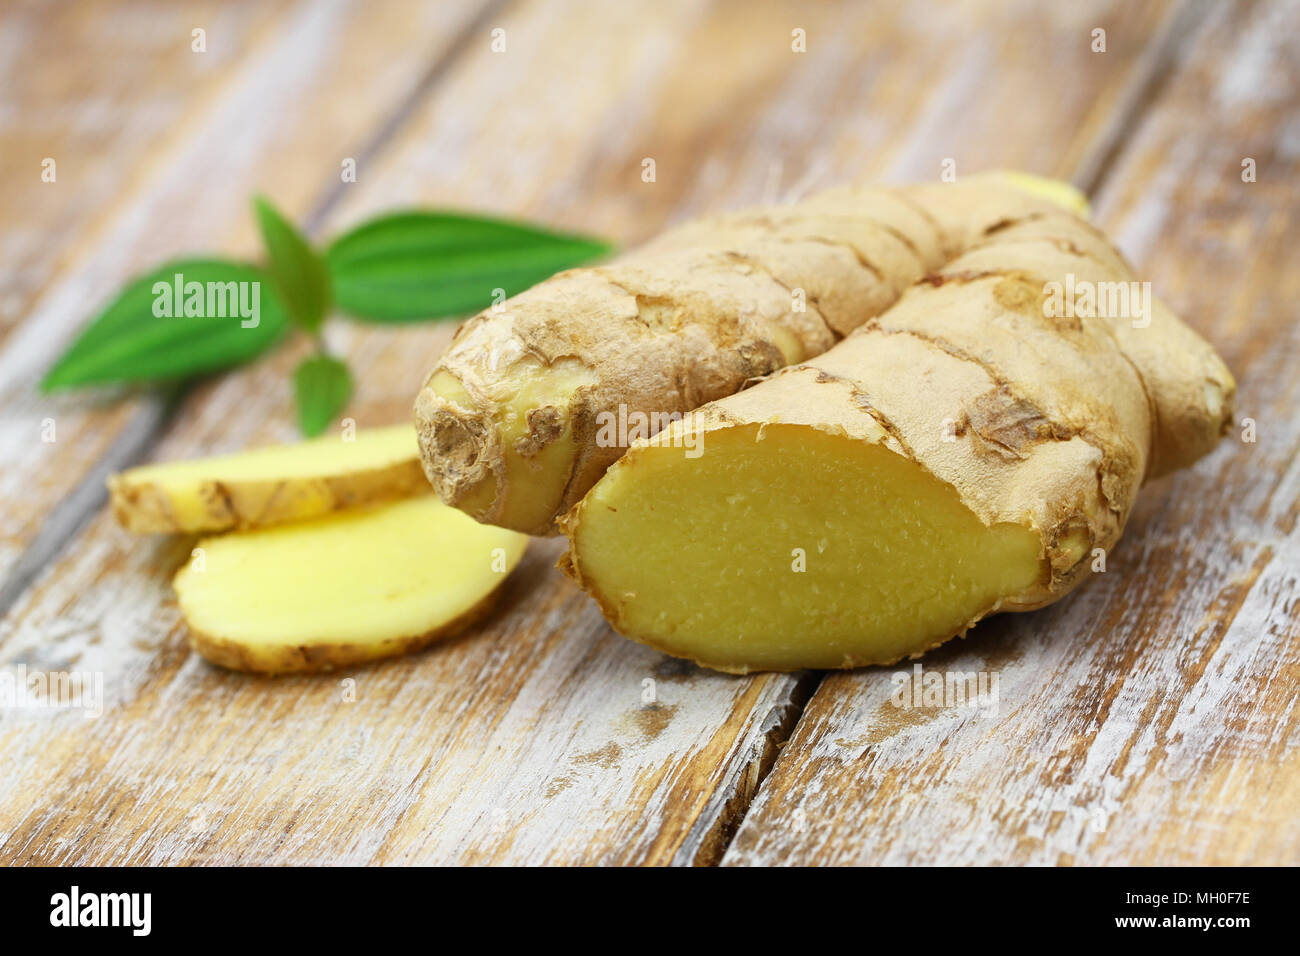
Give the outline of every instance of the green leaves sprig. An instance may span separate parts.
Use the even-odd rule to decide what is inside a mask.
[[[271,349],[293,328],[313,339],[316,351],[296,367],[294,381],[300,429],[307,436],[319,434],[343,411],[353,392],[353,377],[344,361],[326,351],[319,331],[334,308],[359,322],[404,323],[463,315],[529,287],[556,272],[610,253],[612,246],[599,240],[562,234],[511,221],[448,212],[414,210],[380,216],[364,222],[335,240],[323,254],[263,196],[253,202],[266,251],[265,267],[209,257],[173,260],[133,280],[89,325],[41,381],[44,391],[103,384],[153,384],[186,379],[243,364]]]
[[[408,211],[383,216],[362,224],[334,241],[327,252],[327,261],[340,308],[356,318],[373,322],[408,322],[430,317],[463,314],[486,306],[496,291],[509,297],[562,270],[609,253],[610,245],[592,239],[561,235],[517,223],[442,212]]]
[[[321,433],[346,405],[353,391],[353,383],[350,371],[343,361],[322,352],[303,360],[297,367],[294,374],[300,429],[304,435],[313,436]]]
[[[316,333],[321,326],[332,303],[331,281],[325,261],[312,247],[309,241],[264,198],[259,196],[254,198],[254,208],[262,234],[269,261],[269,271],[294,323],[310,333]]]
[[[132,281],[84,331],[45,376],[41,387],[46,391],[78,386],[131,382],[148,383],[182,379],[238,365],[257,356],[282,339],[290,325],[288,314],[278,297],[265,295],[269,283],[267,273],[254,266],[219,259],[195,259],[173,260]],[[221,321],[207,318],[208,312],[229,316]],[[186,295],[187,283],[195,293]]]

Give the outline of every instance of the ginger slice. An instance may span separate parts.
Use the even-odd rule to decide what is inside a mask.
[[[293,444],[269,446],[225,456],[141,466],[111,477],[108,482],[113,511],[121,526],[138,533],[204,532],[260,527],[320,516],[344,508],[424,493],[429,488],[421,468],[416,437],[410,424],[357,431],[353,440],[330,436]]]
[[[616,631],[666,652],[721,670],[736,672],[850,667],[889,662],[921,652],[957,634],[1049,575],[1037,533],[1013,523],[986,526],[962,501],[956,490],[889,447],[802,425],[747,425],[708,431],[702,454],[694,459],[677,447],[637,446],[607,472],[564,523],[572,543],[565,569],[594,596]]]
[[[189,563],[176,574],[174,585],[195,651],[214,663],[238,670],[279,673],[326,670],[416,650],[470,625],[487,613],[499,586],[524,555],[528,540],[523,534],[483,525],[429,495],[346,511],[313,520],[200,540]]]

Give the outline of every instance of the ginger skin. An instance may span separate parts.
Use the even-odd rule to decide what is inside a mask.
[[[814,358],[871,319],[883,315],[918,281],[942,271],[959,257],[986,247],[999,231],[1018,223],[1025,242],[1037,231],[1048,241],[1077,241],[1081,262],[1124,270],[1123,260],[1102,235],[1074,214],[1087,204],[1067,185],[1018,174],[986,174],[955,183],[835,189],[790,206],[729,213],[685,224],[608,264],[564,272],[467,321],[431,373],[415,401],[415,418],[425,473],[444,500],[480,521],[539,535],[556,534],[556,519],[576,504],[626,448],[600,440],[602,424],[621,414],[676,416],[739,391],[776,370]],[[1184,387],[1190,368],[1165,377],[1167,387]],[[1189,332],[1184,337],[1192,353],[1208,348]]]
[[[572,546],[562,565],[596,600],[616,631],[663,650],[726,671],[851,667],[912,657],[961,633],[989,613],[1037,608],[1059,599],[1090,576],[1119,539],[1142,483],[1206,455],[1231,426],[1235,382],[1215,352],[1156,299],[1118,315],[1056,308],[1059,288],[1132,288],[1135,278],[1126,263],[1091,225],[1062,211],[1045,211],[995,222],[965,244],[965,250],[824,354],[783,369],[751,388],[715,401],[630,449],[560,523]]]

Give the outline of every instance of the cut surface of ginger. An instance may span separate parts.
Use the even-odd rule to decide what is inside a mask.
[[[131,531],[147,533],[197,532],[266,526],[323,515],[338,509],[422,493],[428,488],[420,467],[418,445],[412,425],[357,430],[351,441],[335,435],[292,444],[269,446],[223,456],[146,465],[113,476],[109,482],[113,509],[120,523]]]
[[[328,669],[413,650],[467,626],[487,612],[492,595],[523,556],[528,538],[522,534],[481,524],[429,495],[352,510],[304,522],[201,540],[189,563],[177,573],[174,586],[196,650],[211,661],[235,669],[274,673]]]
[[[597,599],[616,630],[671,654],[730,672],[834,668],[889,662],[920,652],[962,632],[1005,598],[1033,584],[1044,572],[1038,535],[1012,523],[986,527],[959,499],[954,489],[890,449],[803,426],[774,424],[741,426],[710,432],[701,456],[691,459],[679,447],[638,446],[605,474],[567,521],[571,539],[570,570]]]

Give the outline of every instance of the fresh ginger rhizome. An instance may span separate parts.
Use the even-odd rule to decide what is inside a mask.
[[[1081,217],[1066,188],[1022,178],[973,177],[956,183],[834,190],[790,206],[730,213],[682,226],[607,265],[568,271],[467,322],[415,402],[423,466],[442,498],[483,522],[571,539],[563,567],[594,597],[616,630],[666,651],[726,670],[826,668],[889,662],[925,651],[1000,610],[1029,610],[1059,599],[1089,576],[1091,556],[1116,544],[1143,482],[1193,462],[1214,447],[1231,420],[1235,382],[1217,354],[1140,283],[1108,239]],[[636,413],[682,414],[652,438],[616,441],[622,407],[630,427]],[[789,557],[799,549],[808,557],[800,572]],[[684,456],[687,441],[705,453]]]

